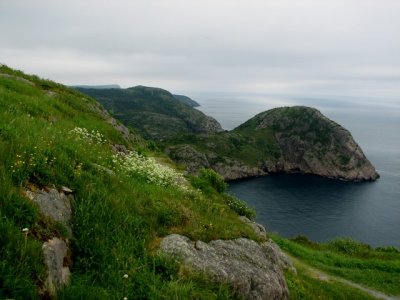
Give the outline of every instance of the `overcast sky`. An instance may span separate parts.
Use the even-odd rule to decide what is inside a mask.
[[[161,87],[176,93],[194,94],[203,93],[251,93],[319,97],[367,97],[384,98],[400,103],[400,0],[292,0],[213,0],[191,1],[186,0],[74,1],[38,0],[34,1],[0,0],[0,62],[15,68],[66,84],[119,84],[123,87],[142,85]]]

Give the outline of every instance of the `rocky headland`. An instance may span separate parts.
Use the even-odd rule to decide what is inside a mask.
[[[133,126],[142,135],[151,140],[173,160],[185,166],[189,174],[195,174],[202,168],[212,168],[226,180],[232,180],[278,173],[294,173],[311,174],[336,179],[352,181],[369,181],[378,179],[378,174],[348,130],[326,117],[314,108],[300,106],[276,108],[259,114],[231,131],[224,131],[219,123],[214,119],[193,108],[197,104],[193,100],[184,96],[176,96],[162,89],[139,86],[127,89],[79,89],[96,99],[112,112],[116,118],[125,124]]]

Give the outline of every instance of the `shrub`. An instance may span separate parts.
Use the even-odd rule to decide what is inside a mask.
[[[240,216],[244,216],[251,220],[254,220],[256,216],[256,213],[254,209],[249,207],[245,202],[231,195],[225,194],[224,196],[226,204],[234,211]]]
[[[327,247],[332,250],[336,252],[338,252],[350,255],[356,255],[361,256],[371,251],[372,250],[371,246],[368,245],[354,240],[350,238],[338,238],[326,244]]]
[[[191,181],[191,182],[194,187],[199,189],[206,194],[215,191],[218,193],[222,193],[226,190],[227,186],[227,185],[223,179],[219,174],[214,171],[210,169],[201,169],[197,177],[193,177]]]

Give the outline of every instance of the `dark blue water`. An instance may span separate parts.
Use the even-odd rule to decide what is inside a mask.
[[[299,235],[305,235],[314,241],[326,241],[341,236],[348,236],[375,246],[384,245],[400,246],[400,208],[398,195],[400,195],[399,178],[383,175],[381,180],[371,183],[354,183],[331,180],[313,176],[297,175],[277,175],[230,183],[229,192],[244,200],[257,211],[257,221],[265,225],[269,231],[276,232],[286,237],[293,237]],[[398,186],[394,190],[388,186]]]
[[[269,231],[276,232],[286,237],[305,235],[314,241],[326,241],[339,237],[350,237],[374,246],[400,246],[400,101],[388,101],[382,104],[377,100],[364,103],[358,98],[352,102],[345,98],[341,101],[292,99],[284,99],[283,104],[301,104],[317,107],[323,113],[349,130],[368,158],[380,173],[381,178],[375,182],[357,183],[338,181],[312,176],[290,175],[278,175],[235,182],[231,182],[228,191],[245,201],[257,210],[257,222],[264,224]],[[240,99],[222,98],[215,101],[205,97],[199,102],[205,106],[201,109],[208,114],[217,118],[226,129],[231,129],[258,112],[277,106],[277,101],[247,101]]]

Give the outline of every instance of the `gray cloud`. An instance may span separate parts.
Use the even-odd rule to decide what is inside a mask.
[[[254,0],[186,1],[182,0],[88,1],[22,1],[0,0],[0,61],[14,67],[68,84],[97,84],[116,83],[126,86],[140,84],[158,86],[177,92],[196,93],[207,91],[212,92],[263,93],[304,96],[374,96],[400,99],[400,2],[393,0],[372,1],[350,0],[301,0],[260,1]]]

